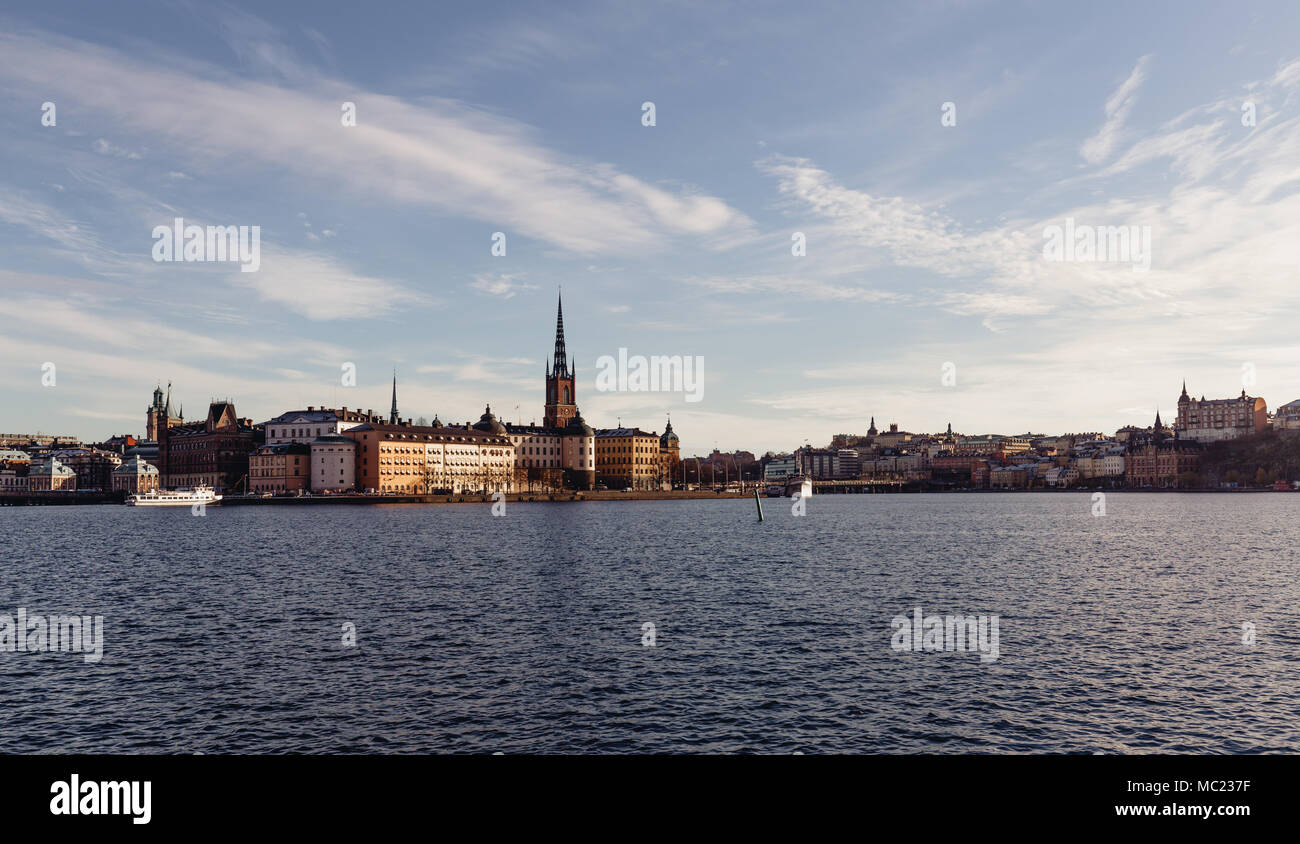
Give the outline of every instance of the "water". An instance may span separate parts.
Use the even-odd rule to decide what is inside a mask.
[[[756,523],[753,500],[512,504],[496,519],[487,505],[350,507],[213,507],[200,519],[187,510],[109,507],[0,508],[0,613],[91,613],[105,616],[105,650],[97,665],[71,653],[0,653],[1,753],[777,752],[1246,753],[1300,751],[1300,591],[1295,574],[1300,494],[1109,494],[1106,516],[1093,518],[1087,494],[814,496],[804,518],[792,517],[788,500],[764,500],[767,521]],[[999,614],[1001,658],[986,664],[974,653],[899,652],[890,648],[891,619],[920,605],[927,613]],[[343,623],[356,624],[357,647],[342,647]],[[643,647],[641,624],[656,625],[656,645]],[[1243,645],[1242,622],[1257,625],[1255,645]]]

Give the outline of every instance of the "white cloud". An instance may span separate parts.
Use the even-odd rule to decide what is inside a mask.
[[[510,299],[520,292],[537,289],[537,286],[523,281],[523,274],[484,274],[475,275],[475,279],[469,286],[474,289],[487,294],[505,299]]]
[[[196,173],[218,161],[226,172],[235,162],[282,167],[363,196],[385,195],[396,202],[446,211],[583,254],[652,249],[679,237],[701,238],[714,247],[734,243],[753,227],[748,218],[715,197],[669,192],[604,164],[577,161],[544,147],[530,127],[449,100],[428,99],[417,103],[366,91],[314,75],[306,79],[291,72],[290,59],[273,51],[259,59],[296,84],[253,82],[187,60],[165,69],[117,51],[49,35],[40,36],[0,33],[0,79],[15,87],[33,87],[107,116],[124,128],[188,160],[186,172]],[[357,126],[342,127],[340,105],[346,100],[357,104]]]
[[[1095,135],[1085,141],[1080,148],[1080,154],[1089,164],[1098,164],[1109,156],[1118,141],[1123,128],[1124,122],[1135,104],[1137,91],[1147,76],[1145,69],[1150,58],[1149,54],[1141,57],[1125,80],[1106,102],[1105,107],[1106,118],[1102,126]]]
[[[414,306],[433,307],[441,303],[435,298],[392,282],[354,272],[329,257],[310,252],[273,248],[262,243],[260,270],[246,273],[234,268],[227,279],[233,284],[253,290],[262,301],[281,305],[312,320],[329,320],[379,317]]]

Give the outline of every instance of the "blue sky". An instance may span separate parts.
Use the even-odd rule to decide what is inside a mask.
[[[591,423],[660,429],[669,412],[688,453],[714,448],[785,449],[894,421],[911,431],[1110,431],[1173,410],[1183,377],[1194,394],[1237,395],[1246,365],[1271,409],[1300,395],[1300,342],[1294,319],[1300,286],[1300,8],[1293,4],[1104,3],[772,4],[284,3],[33,4],[0,12],[0,279],[10,318],[0,340],[0,429],[100,436],[143,430],[143,410],[160,380],[195,418],[219,395],[257,421],[306,404],[385,408],[395,366],[403,415],[473,419],[488,401],[506,418],[539,419],[557,287],[563,285],[569,350],[579,369],[579,407]],[[151,230],[179,215],[196,224],[261,226],[261,270],[242,274],[234,264],[153,262]],[[705,400],[688,404],[681,393],[596,393],[596,359],[623,347],[632,354],[704,356]],[[1151,227],[1152,265],[1045,261],[1044,230],[1070,217],[1080,224]],[[357,387],[340,386],[341,364],[356,363]],[[356,103],[357,126],[341,126],[341,102]],[[41,386],[43,362],[57,364],[57,385]],[[807,255],[791,255],[791,233],[806,234]],[[956,104],[956,126],[940,125],[942,103]],[[655,102],[656,126],[642,126],[642,102]],[[490,254],[495,231],[507,234],[507,255]],[[56,126],[41,125],[45,101],[56,103]],[[1256,125],[1242,125],[1245,102],[1255,105]]]

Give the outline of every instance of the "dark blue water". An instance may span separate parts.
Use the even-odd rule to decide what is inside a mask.
[[[1109,494],[1106,516],[1095,518],[1087,494],[814,496],[804,518],[791,517],[789,500],[764,500],[768,520],[756,524],[753,501],[598,502],[574,504],[511,504],[500,519],[486,505],[349,507],[213,507],[200,519],[187,510],[98,507],[0,508],[0,613],[87,613],[105,616],[105,656],[95,665],[72,653],[0,653],[0,752],[268,753],[529,752],[857,753],[906,752],[1300,752],[1300,587],[1296,586],[1299,495],[1132,494]],[[972,653],[899,652],[890,648],[891,619],[920,605],[927,613],[1000,615],[1000,658],[987,664]],[[357,646],[342,647],[343,623],[356,624]],[[642,623],[656,624],[656,646],[642,645]],[[1243,645],[1243,621],[1256,625],[1255,645]]]

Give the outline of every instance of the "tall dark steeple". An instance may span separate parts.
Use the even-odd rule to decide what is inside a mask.
[[[547,375],[551,376],[568,376],[572,375],[568,365],[565,342],[562,308],[562,297],[557,295],[557,317],[556,332],[553,361],[551,365],[552,369]]]
[[[576,367],[571,367],[568,360],[565,342],[562,308],[562,297],[557,296],[557,318],[554,351],[553,357],[548,363],[546,374],[546,400],[544,414],[544,425],[552,427],[563,427],[577,414],[576,395]]]
[[[392,401],[389,422],[389,424],[396,425],[399,419],[396,391],[396,374],[394,369],[392,392]]]

